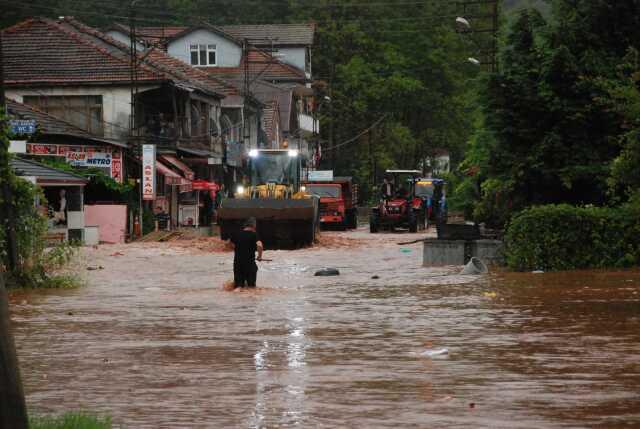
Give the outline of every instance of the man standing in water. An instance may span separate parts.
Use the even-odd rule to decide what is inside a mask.
[[[231,243],[234,249],[234,283],[236,288],[244,287],[255,288],[258,268],[255,262],[256,258],[255,253],[258,252],[257,260],[261,262],[263,251],[263,244],[258,238],[256,231],[256,218],[249,218],[244,224],[243,229],[234,234],[231,239]]]

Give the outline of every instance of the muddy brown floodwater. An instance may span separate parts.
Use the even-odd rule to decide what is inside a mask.
[[[494,274],[479,278],[455,275],[457,268],[421,269],[421,245],[397,246],[409,235],[383,234],[372,236],[362,230],[352,233],[329,233],[324,238],[327,248],[266,252],[273,262],[260,264],[259,283],[264,289],[254,293],[222,292],[222,283],[231,276],[231,254],[219,251],[208,253],[203,245],[138,244],[85,249],[81,264],[89,285],[78,290],[12,294],[12,310],[28,405],[32,413],[46,414],[81,409],[112,416],[116,424],[129,428],[381,427],[468,428],[640,428],[640,271],[539,274]],[[327,266],[340,268],[340,277],[313,277],[314,270]],[[447,348],[448,354],[428,358],[424,351]],[[84,271],[85,266],[104,266],[102,270]]]

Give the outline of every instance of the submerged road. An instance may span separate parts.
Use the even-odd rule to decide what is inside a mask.
[[[232,254],[222,252],[218,244],[201,241],[161,244],[134,244],[84,249],[79,264],[88,286],[75,290],[13,293],[12,310],[28,405],[32,413],[48,414],[80,409],[112,416],[116,424],[129,428],[355,427],[360,428],[515,428],[640,427],[640,271],[537,274],[494,273],[478,278],[455,275],[459,268],[429,269],[421,267],[421,245],[397,246],[411,234],[370,234],[363,230],[349,233],[323,233],[321,245],[310,250],[265,252],[274,261],[260,264],[257,292],[222,292],[222,282],[232,277]],[[343,274],[338,277],[313,277],[315,269],[335,266]],[[447,348],[449,353],[430,357],[427,352]],[[86,266],[104,269],[85,271]]]

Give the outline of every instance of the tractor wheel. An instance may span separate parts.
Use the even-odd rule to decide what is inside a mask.
[[[378,218],[376,215],[371,215],[370,218],[370,233],[376,233],[379,231],[379,227]]]

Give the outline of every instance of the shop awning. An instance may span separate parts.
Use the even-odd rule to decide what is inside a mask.
[[[174,156],[170,155],[161,155],[161,158],[165,161],[169,163],[181,171],[182,171],[186,179],[193,180],[195,176],[194,172],[183,162],[179,159]]]
[[[212,191],[217,192],[219,189],[219,185],[214,182],[210,182],[203,180],[196,180],[192,181],[192,186],[193,190],[197,190]]]
[[[158,161],[156,161],[156,166],[157,172],[165,176],[165,184],[173,186],[180,186],[181,192],[189,192],[191,189],[191,181],[181,176],[177,173],[173,171],[165,165]]]

